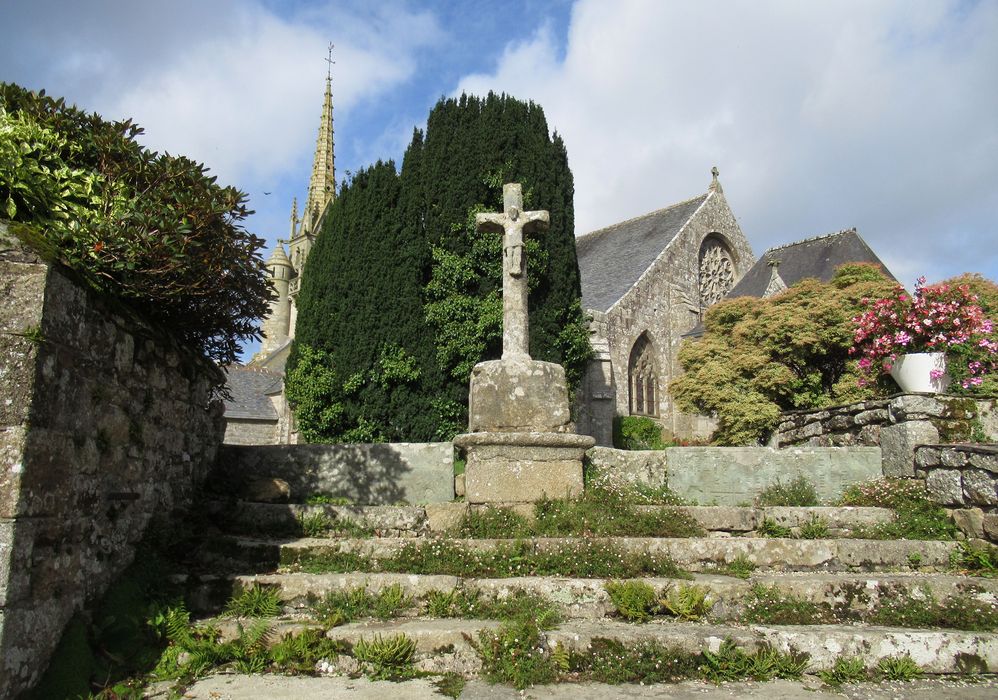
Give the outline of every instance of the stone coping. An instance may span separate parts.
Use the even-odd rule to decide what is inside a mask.
[[[976,401],[983,401],[998,400],[998,395],[967,396],[943,393],[923,392],[899,392],[882,397],[875,397],[858,401],[815,408],[787,410],[781,412],[781,416],[790,416],[803,415],[825,411],[834,411],[867,404],[875,404],[888,403],[898,398],[912,396],[939,399],[954,399],[959,400],[968,399]]]
[[[962,452],[966,452],[990,455],[998,455],[998,444],[994,443],[942,443],[936,444],[929,443],[916,445],[916,449],[924,448],[957,450]]]
[[[453,441],[454,445],[460,447],[487,446],[504,445],[522,447],[545,447],[589,449],[595,445],[595,437],[570,433],[540,432],[490,432],[464,433],[455,437]]]

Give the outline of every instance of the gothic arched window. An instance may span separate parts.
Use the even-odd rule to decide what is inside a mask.
[[[636,341],[631,351],[628,365],[630,414],[635,415],[658,416],[658,382],[653,345],[645,332]]]
[[[733,288],[735,272],[733,257],[727,245],[719,237],[708,237],[702,244],[699,256],[699,293],[701,314],[708,308],[722,299]]]

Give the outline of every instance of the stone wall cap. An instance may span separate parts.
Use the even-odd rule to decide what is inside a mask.
[[[570,433],[538,432],[478,432],[458,435],[454,440],[454,446],[461,447],[496,445],[542,447],[560,447],[588,449],[595,445],[595,437]]]
[[[931,449],[940,450],[947,449],[975,453],[991,455],[998,455],[998,444],[988,443],[942,443],[938,444],[924,444],[915,446],[915,450]]]

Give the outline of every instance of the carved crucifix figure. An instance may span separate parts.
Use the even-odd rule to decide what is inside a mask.
[[[520,183],[509,183],[503,187],[504,209],[503,213],[480,213],[476,215],[476,226],[481,231],[504,233],[503,244],[503,348],[502,359],[530,359],[529,352],[528,290],[524,244],[524,234],[541,229],[549,223],[549,211],[523,212],[522,192]]]

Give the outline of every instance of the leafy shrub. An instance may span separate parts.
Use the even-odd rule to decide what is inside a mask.
[[[130,121],[112,122],[10,83],[0,83],[0,210],[13,222],[10,231],[47,257],[62,262],[95,289],[125,301],[172,332],[182,342],[222,364],[235,361],[242,340],[260,337],[254,323],[266,313],[271,292],[259,250],[264,241],[248,233],[240,223],[250,214],[245,195],[234,188],[219,186],[202,165],[186,158],[150,152],[135,141],[143,130]]]
[[[661,438],[661,426],[651,418],[643,416],[615,416],[613,423],[613,443],[615,448],[627,450],[662,450],[669,446]]]
[[[703,338],[684,342],[678,355],[684,374],[669,386],[680,410],[716,415],[719,425],[712,438],[717,445],[755,444],[769,436],[783,410],[815,408],[872,397],[883,389],[857,386],[858,367],[848,354],[853,342],[853,317],[861,311],[861,299],[887,293],[894,285],[874,266],[850,264],[840,267],[828,285],[809,278],[770,299],[738,298],[720,302],[706,312]]]
[[[417,642],[403,634],[386,638],[378,635],[371,639],[362,638],[353,646],[353,656],[365,667],[365,673],[373,680],[401,680],[413,677],[416,673],[413,664]]]
[[[914,680],[921,676],[923,672],[920,666],[906,653],[904,656],[888,657],[881,659],[877,666],[878,672],[887,680],[907,682]]]
[[[645,622],[658,610],[658,598],[654,589],[649,585],[641,581],[610,581],[604,585],[614,605],[621,616],[630,621]]]
[[[829,532],[827,521],[813,514],[806,523],[800,526],[799,531],[799,537],[802,539],[822,539],[827,537]]]
[[[803,476],[799,475],[787,484],[783,484],[779,480],[759,493],[755,501],[758,506],[786,506],[809,507],[818,505],[818,496],[814,485]]]
[[[844,683],[859,682],[867,679],[868,675],[863,659],[859,657],[845,657],[839,656],[836,660],[832,668],[817,672],[820,679],[829,686],[838,687]]]
[[[701,620],[711,611],[711,603],[709,599],[707,589],[701,586],[685,584],[681,584],[677,586],[671,586],[659,601],[659,605],[662,611],[679,619],[689,621]]]

